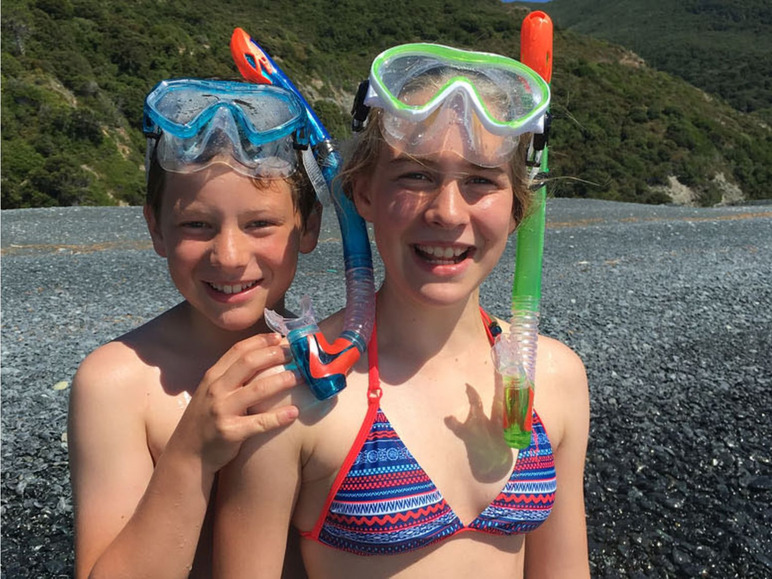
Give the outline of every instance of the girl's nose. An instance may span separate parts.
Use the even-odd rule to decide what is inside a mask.
[[[427,206],[425,214],[427,221],[431,224],[439,227],[451,229],[463,224],[466,222],[468,215],[466,209],[466,202],[464,198],[457,179],[448,179],[441,184],[438,190]]]

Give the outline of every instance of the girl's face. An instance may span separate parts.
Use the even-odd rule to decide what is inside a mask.
[[[383,144],[374,172],[355,181],[354,196],[358,210],[365,219],[373,223],[376,242],[386,269],[385,287],[421,304],[448,305],[468,299],[493,269],[504,251],[509,235],[517,225],[512,215],[513,202],[513,185],[507,165],[490,168],[481,167],[468,162],[448,148],[439,153],[416,159]]]
[[[242,331],[262,321],[264,308],[283,308],[284,295],[294,278],[299,252],[308,253],[315,247],[318,234],[318,216],[311,216],[304,232],[300,214],[294,207],[289,184],[281,179],[271,180],[265,188],[257,187],[252,180],[226,167],[216,166],[189,175],[168,173],[159,218],[145,211],[156,252],[167,260],[172,279],[183,297],[212,323],[225,330]]]

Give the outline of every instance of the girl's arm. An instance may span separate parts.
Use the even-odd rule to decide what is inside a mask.
[[[245,415],[247,407],[297,383],[297,378],[290,372],[258,374],[287,360],[276,336],[255,336],[234,346],[205,375],[154,469],[146,432],[146,380],[159,379],[141,365],[123,344],[116,342],[103,346],[85,359],[72,384],[68,433],[71,475],[76,511],[76,577],[187,577],[192,566],[211,491],[215,473],[236,454],[243,439],[292,422],[297,415],[297,408],[284,407],[254,416]]]
[[[288,531],[299,490],[301,478],[300,442],[296,423],[287,429],[255,437],[245,443],[237,457],[222,471],[218,482],[214,534],[214,576],[227,579],[252,578],[277,578],[281,576]]]
[[[557,492],[552,512],[544,524],[526,536],[525,575],[529,579],[570,577],[580,579],[589,577],[589,567],[584,498],[584,467],[589,430],[589,394],[585,369],[577,355],[566,346],[556,341],[542,338],[539,342],[539,360],[537,367],[537,403],[553,447],[557,477]]]

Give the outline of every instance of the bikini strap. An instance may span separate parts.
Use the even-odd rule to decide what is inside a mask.
[[[492,346],[494,344],[496,339],[502,332],[501,328],[496,319],[492,319],[480,306],[480,311],[483,322],[485,326],[487,336]]]
[[[380,384],[380,380],[378,364],[378,354],[376,326],[374,323],[370,341],[367,348],[368,364],[368,406],[378,406],[382,395],[382,390]]]

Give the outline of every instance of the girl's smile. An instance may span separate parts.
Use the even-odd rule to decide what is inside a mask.
[[[385,286],[395,285],[403,296],[421,302],[449,303],[466,300],[496,265],[515,226],[512,215],[513,189],[507,166],[488,168],[476,166],[452,152],[443,152],[419,159],[402,154],[384,145],[374,172],[356,183],[354,191],[358,209],[365,219],[373,223],[376,242],[387,271]]]

